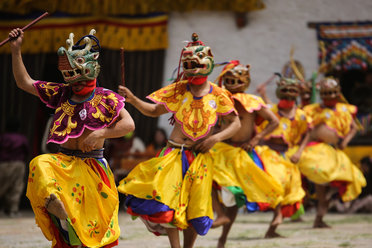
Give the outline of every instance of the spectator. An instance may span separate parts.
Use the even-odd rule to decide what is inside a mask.
[[[160,128],[156,128],[154,132],[151,140],[149,144],[147,145],[145,153],[149,158],[154,157],[158,154],[157,153],[161,151],[161,149],[165,147],[167,143],[167,135],[164,129]]]
[[[135,136],[135,132],[131,132],[126,135],[118,138],[108,139],[105,145],[106,149],[105,152],[105,156],[109,162],[111,168],[115,176],[115,182],[118,182],[128,174],[131,168],[135,166],[137,159],[142,158],[144,151],[145,153],[146,148],[143,142],[139,137]]]
[[[5,133],[0,135],[0,198],[4,212],[10,217],[15,217],[19,215],[19,205],[21,196],[24,189],[25,181],[25,161],[28,150],[28,143],[27,139],[24,135],[19,133],[20,123],[18,119],[12,117],[7,121]]]

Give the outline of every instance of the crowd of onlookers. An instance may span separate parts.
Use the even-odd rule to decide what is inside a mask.
[[[5,131],[4,133],[0,134],[0,208],[8,217],[15,217],[19,215],[19,208],[21,197],[25,187],[26,159],[27,154],[29,151],[29,146],[28,141],[25,135],[19,133],[20,125],[20,121],[16,118],[11,117],[7,121]]]

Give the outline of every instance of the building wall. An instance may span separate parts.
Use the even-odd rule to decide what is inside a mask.
[[[372,19],[372,1],[367,0],[264,0],[266,6],[264,10],[248,13],[249,23],[245,28],[238,29],[235,23],[234,14],[229,12],[206,12],[172,13],[169,19],[169,47],[166,54],[165,62],[164,85],[168,84],[167,79],[171,77],[173,71],[178,65],[180,54],[185,40],[190,40],[193,32],[198,33],[200,39],[211,47],[216,63],[237,59],[242,63],[251,65],[251,73],[252,83],[247,92],[253,94],[257,85],[265,81],[275,72],[280,72],[283,66],[289,59],[290,51],[292,44],[295,48],[294,58],[301,61],[305,69],[306,77],[310,77],[312,72],[318,68],[316,31],[307,27],[307,22],[338,21],[363,21]],[[170,131],[167,119],[169,115],[160,117],[159,125]],[[274,92],[276,83],[271,83],[268,87],[268,92],[271,99],[275,99]],[[213,81],[218,75],[223,67],[217,67],[208,79]]]

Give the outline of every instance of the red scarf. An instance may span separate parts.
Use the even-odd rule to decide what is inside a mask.
[[[196,85],[200,85],[204,83],[205,81],[206,83],[207,77],[208,76],[203,76],[201,77],[190,77],[187,79],[189,83]]]
[[[331,99],[329,100],[323,100],[323,104],[327,107],[331,108],[336,107],[334,106],[338,103],[338,99]]]
[[[73,87],[73,90],[74,94],[81,96],[83,96],[89,94],[94,91],[94,90],[96,87],[96,79],[90,81],[86,81],[86,84],[83,89],[79,91],[75,91]]]
[[[279,103],[278,104],[278,108],[283,109],[288,109],[293,107],[295,103],[295,101],[294,100],[280,99]]]

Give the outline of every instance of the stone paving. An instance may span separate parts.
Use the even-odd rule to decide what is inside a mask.
[[[253,214],[239,214],[236,222],[233,226],[230,237],[226,245],[227,248],[264,248],[273,247],[286,248],[290,247],[307,248],[340,248],[344,247],[349,248],[353,247],[358,248],[368,248],[372,247],[372,214],[356,214],[352,215],[332,214],[328,214],[325,219],[333,227],[330,229],[311,229],[314,213],[307,213],[303,218],[304,222],[290,222],[287,220],[279,227],[278,232],[287,238],[267,239],[262,239],[269,222],[272,217],[272,213],[255,213]],[[46,248],[51,246],[51,242],[47,241],[42,234],[39,228],[35,224],[34,218],[32,212],[22,212],[22,217],[16,218],[5,218],[3,215],[0,219],[0,248]],[[139,248],[156,248],[169,247],[167,237],[157,237],[147,231],[142,222],[139,220],[132,221],[128,215],[121,211],[119,218],[121,229],[121,234],[118,248],[130,247]],[[206,236],[198,237],[195,247],[198,248],[216,247],[218,237],[222,229],[212,229]]]

